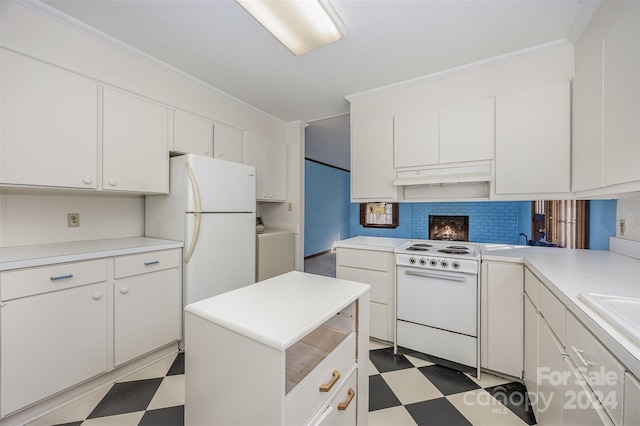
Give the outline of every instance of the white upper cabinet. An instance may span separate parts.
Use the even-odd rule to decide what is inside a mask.
[[[488,97],[466,102],[411,113],[395,115],[393,126],[394,168],[429,166],[433,165],[488,160],[493,160],[494,138],[494,97]]]
[[[179,110],[175,110],[173,116],[173,147],[172,151],[183,153],[188,153],[208,156],[212,155],[214,135],[214,123],[184,111]]]
[[[440,107],[440,163],[453,163],[493,159],[494,139],[494,97],[489,97],[466,102]]]
[[[238,163],[243,163],[243,131],[220,123],[215,123],[214,128],[214,149],[213,154],[215,158]]]
[[[496,99],[496,129],[495,190],[496,194],[535,194],[568,193],[570,189],[570,84],[566,81],[499,95]]]
[[[640,180],[640,24],[640,7],[637,2],[628,2],[629,11],[621,16],[605,37],[604,42],[603,108],[604,160],[604,182],[606,186]]]
[[[394,175],[393,153],[394,149],[393,142],[394,131],[393,126],[393,117],[384,117],[379,119],[351,124],[351,199],[355,202],[369,200],[373,201],[388,200],[395,200],[397,192],[393,185]]]
[[[145,193],[168,193],[169,188],[168,127],[168,109],[164,106],[115,90],[104,88],[103,95],[103,189],[118,191],[129,191]]]
[[[575,74],[573,90],[572,190],[591,195],[614,194],[637,191],[640,186],[640,2],[606,2],[599,8],[582,38],[575,44]]]
[[[287,158],[286,145],[278,142],[270,141],[267,137],[248,131],[244,131],[244,163],[256,167],[256,196],[258,201],[276,201],[280,202],[286,200]]]
[[[439,164],[439,117],[438,108],[416,112],[394,115],[393,130],[394,164],[394,168],[411,167]]]
[[[603,127],[602,118],[603,97],[602,90],[603,67],[602,42],[587,56],[580,60],[576,57],[576,74],[573,81],[572,124],[573,135],[572,154],[572,191],[578,191],[603,187],[603,159],[602,155],[603,145],[602,131]]]
[[[1,55],[1,94],[0,183],[4,184],[84,188],[97,188],[98,87],[96,83],[78,75],[14,53],[3,49]]]

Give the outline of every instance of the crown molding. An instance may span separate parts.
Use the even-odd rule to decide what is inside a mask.
[[[345,96],[345,99],[350,102],[354,100],[380,95],[400,89],[406,89],[434,81],[440,80],[485,69],[496,66],[534,57],[555,51],[574,47],[567,39],[563,39],[551,42],[516,51],[452,68],[385,86]]]
[[[13,2],[45,17],[53,20],[75,31],[79,32],[131,57],[153,66],[160,70],[181,78],[186,79],[202,87],[215,92],[225,98],[237,102],[262,114],[282,124],[288,123],[268,113],[217,88],[193,76],[146,53],[105,33],[38,0],[10,0]]]

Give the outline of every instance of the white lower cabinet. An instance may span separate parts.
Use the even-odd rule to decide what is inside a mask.
[[[63,265],[2,272],[0,276],[0,294],[2,299],[0,310],[0,415],[3,417],[26,406],[107,371],[108,307],[107,261],[96,261],[71,263]]]
[[[336,252],[336,277],[348,280],[360,282],[371,285],[370,296],[370,336],[379,339],[390,342],[394,342],[395,328],[395,256],[393,252],[363,249],[354,249],[337,247]]]
[[[131,255],[3,271],[0,275],[0,417],[4,417],[74,386],[112,370],[122,364],[181,339],[181,248]],[[115,349],[115,364],[109,352]]]
[[[624,385],[624,393],[623,416],[623,424],[626,426],[640,425],[640,404],[637,402],[640,401],[640,380],[628,372],[625,374]]]
[[[523,345],[514,345],[513,342],[523,342],[523,306],[522,301],[524,286],[524,278],[523,265],[519,263],[512,263],[482,260],[482,264],[481,311],[481,366],[486,369],[516,377],[521,378],[523,373]]]
[[[525,271],[524,326],[524,379],[537,422],[540,426],[551,425],[622,425],[624,368],[571,313],[567,312],[564,306],[538,278],[527,267]],[[532,302],[531,294],[540,294],[539,305]]]

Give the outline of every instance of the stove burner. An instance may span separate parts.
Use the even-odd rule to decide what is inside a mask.
[[[415,243],[411,246],[414,247],[434,247],[430,244],[424,243]]]
[[[428,248],[415,245],[410,247],[409,247],[405,250],[410,251],[429,251],[429,249]]]
[[[460,245],[456,246],[447,246],[446,249],[461,250],[468,250],[468,247],[464,246],[459,246]]]
[[[449,254],[459,254],[463,255],[466,254],[470,254],[470,253],[466,248],[462,249],[458,249],[446,248],[445,249],[441,249],[437,251],[439,252]]]

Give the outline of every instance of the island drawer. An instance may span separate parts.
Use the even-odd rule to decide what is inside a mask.
[[[4,301],[83,285],[106,281],[108,276],[107,267],[107,259],[99,259],[97,260],[65,263],[33,268],[5,271],[0,274],[0,299]]]
[[[356,398],[357,386],[357,376],[355,367],[345,382],[337,392],[329,404],[329,406],[310,422],[311,425],[316,426],[335,425],[333,426],[343,425],[356,425],[357,416],[356,412],[357,408]]]
[[[285,397],[285,424],[307,424],[311,419],[334,395],[346,380],[351,371],[356,368],[356,333],[352,332],[346,336],[339,345],[332,349],[336,338],[340,338],[336,331],[320,327],[287,350],[286,357],[287,370],[286,389],[293,387]],[[306,373],[305,369],[309,359],[316,359],[325,357],[311,372]]]
[[[168,250],[154,251],[136,254],[117,257],[115,259],[115,279],[141,274],[178,267],[181,263],[181,256],[182,250],[178,248]]]
[[[566,315],[566,349],[571,359],[576,365],[585,378],[587,383],[593,391],[605,410],[617,425],[622,424],[624,377],[625,369],[619,362],[586,328],[581,322],[571,314]]]

